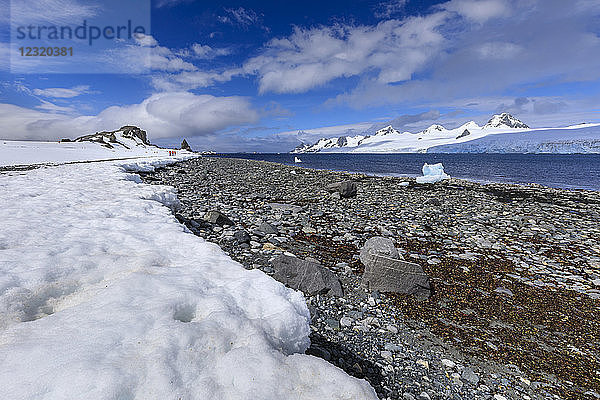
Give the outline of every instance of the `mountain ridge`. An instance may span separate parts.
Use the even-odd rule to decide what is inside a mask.
[[[543,130],[557,129],[561,131],[564,137],[552,137],[554,146],[544,146],[544,136],[535,136],[540,142],[540,149],[553,149],[557,153],[561,153],[561,147],[555,143],[565,143],[565,153],[572,152],[573,147],[568,140],[571,131],[600,124],[585,124],[562,128],[530,128],[527,124],[507,112],[499,114],[495,114],[482,127],[473,121],[467,122],[456,128],[448,129],[439,124],[434,124],[419,132],[402,132],[396,129],[391,124],[379,129],[371,134],[323,138],[312,144],[302,143],[290,152],[294,154],[311,153],[416,153],[432,152],[430,149],[442,149],[452,152],[452,146],[459,145],[484,138],[490,136],[502,134],[519,134]],[[596,139],[600,140],[600,129],[597,138],[593,132],[591,138],[586,138],[587,142],[578,139],[580,143],[593,143]],[[596,145],[590,147],[589,152],[599,152]],[[500,153],[502,149],[497,146],[493,148]],[[479,146],[477,152],[486,152]],[[526,148],[531,149],[536,146],[531,145]]]

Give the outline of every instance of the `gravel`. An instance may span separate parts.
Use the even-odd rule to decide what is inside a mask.
[[[258,269],[273,276],[273,261],[282,254],[316,262],[338,276],[343,288],[343,297],[304,294],[311,313],[311,346],[308,353],[329,361],[353,375],[370,381],[382,399],[506,399],[593,398],[600,390],[600,310],[600,224],[600,193],[551,189],[536,185],[480,184],[453,179],[423,186],[408,178],[376,177],[338,172],[314,170],[259,161],[202,157],[141,175],[147,183],[174,185],[182,205],[175,216],[194,233],[221,246],[229,255],[249,269]],[[419,264],[432,280],[432,296],[426,300],[390,293],[370,292],[360,284],[364,267],[358,258],[365,241],[377,235],[391,239],[403,259]],[[331,183],[355,181],[357,195],[347,198],[330,194],[327,188]],[[219,212],[232,224],[207,222],[204,217],[210,210]]]

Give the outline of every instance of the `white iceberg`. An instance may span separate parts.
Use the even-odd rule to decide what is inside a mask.
[[[445,173],[442,163],[430,164],[425,163],[422,168],[423,176],[421,177],[417,177],[416,180],[417,183],[433,183],[438,182],[445,179],[449,179],[451,177]]]
[[[302,160],[297,157],[294,157],[294,162],[297,163],[302,163]]]

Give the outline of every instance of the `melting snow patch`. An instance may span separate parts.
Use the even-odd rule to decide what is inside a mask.
[[[416,180],[417,183],[433,183],[438,182],[445,179],[449,179],[451,177],[445,173],[444,174],[444,169],[442,163],[433,164],[429,164],[425,163],[422,168],[423,176],[421,177],[417,177]]]
[[[218,247],[191,234],[177,222],[168,207],[177,205],[175,193],[169,187],[140,184],[125,169],[149,170],[158,164],[154,160],[126,165],[118,162],[69,165],[33,170],[21,175],[0,175],[0,218],[2,225],[0,232],[0,343],[0,399],[128,398],[132,399],[377,399],[373,389],[364,381],[353,378],[323,360],[302,354],[309,345],[309,313],[302,294],[287,288],[258,270],[248,271],[232,260]]]

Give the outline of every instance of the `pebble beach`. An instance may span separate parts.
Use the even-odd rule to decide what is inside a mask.
[[[434,184],[417,184],[413,178],[380,177],[310,169],[260,161],[212,157],[200,157],[140,175],[146,183],[174,186],[181,204],[175,215],[191,232],[222,247],[230,257],[248,269],[258,269],[275,276],[274,259],[283,255],[317,263],[338,276],[344,295],[304,293],[311,313],[311,346],[308,353],[327,360],[356,377],[367,379],[382,399],[600,399],[600,192],[552,189],[536,185],[480,184],[451,178]],[[431,295],[425,301],[414,296],[368,290],[360,282],[365,269],[358,256],[367,239],[378,236],[391,239],[403,259],[420,265],[431,281]],[[326,190],[328,184],[351,180],[358,186],[356,196],[345,198]],[[224,217],[219,220],[206,217],[212,212]]]

